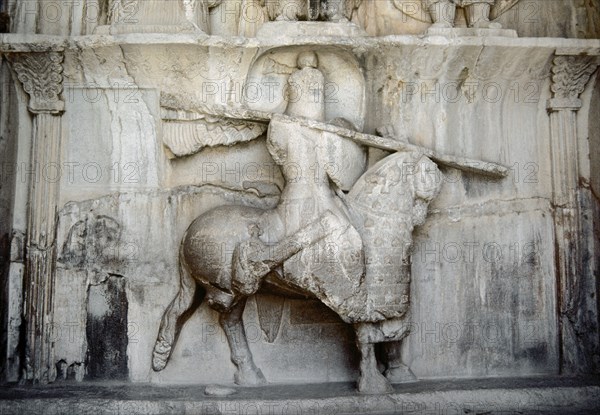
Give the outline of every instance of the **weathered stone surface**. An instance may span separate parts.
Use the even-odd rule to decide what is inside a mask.
[[[234,394],[238,391],[237,390],[233,388],[213,385],[206,387],[204,393],[208,396],[213,396],[222,397],[229,396]]]
[[[104,414],[124,412],[131,414],[171,414],[188,413],[203,414],[226,413],[242,414],[247,413],[291,413],[340,414],[352,413],[369,414],[429,413],[486,413],[495,414],[516,413],[539,414],[569,414],[596,413],[600,408],[597,398],[600,388],[597,380],[580,380],[547,378],[527,379],[504,379],[429,381],[397,387],[393,394],[382,396],[356,395],[353,384],[343,383],[301,385],[273,385],[253,389],[235,388],[236,394],[224,398],[205,396],[203,387],[193,386],[161,386],[121,384],[108,384],[52,386],[45,389],[17,387],[5,388],[0,391],[0,409],[10,414],[42,413],[46,414],[79,413],[90,412]]]
[[[40,33],[54,35],[73,36],[89,34],[100,31],[119,18],[122,26],[131,27],[146,20],[160,25],[159,29],[173,33],[173,23],[187,22],[185,0],[165,0],[161,3],[169,3],[158,14],[148,10],[141,10],[138,4],[147,1],[116,0],[88,0],[66,5],[58,1],[46,1],[38,5],[34,2],[19,2],[9,3],[10,21],[10,33]],[[552,37],[597,38],[600,15],[597,5],[593,2],[575,2],[527,0],[499,0],[492,10],[492,18],[505,28],[517,30],[522,37]],[[306,0],[275,0],[266,2],[272,14],[261,7],[263,0],[201,1],[191,9],[191,20],[201,29],[218,36],[253,36],[261,25],[276,17],[277,7],[280,3],[291,3],[290,12],[306,10],[302,3],[306,4]],[[339,8],[345,16],[364,28],[371,36],[382,36],[392,34],[422,34],[431,24],[431,16],[420,0],[373,1],[369,0],[344,0],[345,6]],[[203,18],[201,2],[212,6],[207,18]],[[461,24],[466,24],[462,10],[459,16]],[[162,2],[153,0],[154,8]],[[184,29],[191,30],[184,25],[178,25]],[[208,27],[198,24],[208,22]]]
[[[313,394],[349,412],[398,412],[390,403],[406,402],[389,382],[420,393],[417,380],[444,377],[492,377],[596,373],[600,366],[598,285],[599,207],[598,67],[600,63],[599,8],[590,2],[544,2],[528,0],[327,0],[171,0],[87,0],[67,5],[53,1],[3,2],[0,11],[11,17],[10,33],[1,33],[0,178],[0,318],[0,373],[5,381],[53,382],[118,379],[136,383],[196,385],[202,399],[150,401],[132,399],[148,412],[203,411],[204,401],[270,405],[269,392],[289,399],[305,397],[301,389],[258,386],[268,399],[257,402],[237,385],[354,381],[362,394],[390,393],[389,398],[358,398],[346,390]],[[535,397],[523,406],[546,399],[550,406],[570,401],[565,386],[540,391],[523,384]],[[503,383],[480,396],[519,401],[524,397]],[[595,385],[576,389],[586,410]],[[122,410],[125,400],[102,400],[108,411]],[[458,400],[463,411],[468,388],[442,398]],[[27,403],[12,400],[7,409],[24,412]],[[47,411],[63,410],[57,397]]]
[[[87,301],[86,337],[88,347],[86,359],[87,378],[92,379],[112,379],[123,380],[128,378],[127,357],[128,329],[128,303],[125,288],[125,282],[122,276],[116,275],[109,275],[106,279],[94,285],[89,285]]]

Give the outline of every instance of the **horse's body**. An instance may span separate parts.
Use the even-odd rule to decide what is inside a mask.
[[[319,138],[313,130],[293,131],[298,140],[277,139],[290,136],[289,125],[271,125],[268,144],[270,152],[281,167],[287,182],[277,208],[268,211],[242,206],[229,206],[216,208],[202,215],[191,224],[183,239],[180,252],[181,287],[178,294],[164,314],[154,352],[153,368],[160,371],[166,364],[182,322],[181,317],[193,310],[197,283],[203,288],[208,304],[221,313],[220,321],[229,341],[232,360],[237,367],[235,383],[253,385],[265,382],[262,372],[255,366],[247,343],[241,318],[247,297],[260,289],[291,296],[316,297],[340,316],[345,322],[353,324],[357,332],[357,344],[361,352],[359,391],[366,393],[383,393],[391,390],[390,382],[378,371],[373,344],[386,341],[399,341],[408,334],[404,320],[408,307],[409,274],[406,269],[413,228],[421,223],[428,203],[436,196],[440,185],[435,164],[425,157],[409,153],[391,155],[366,172],[356,183],[347,196],[335,191],[329,181],[327,167],[316,164]],[[296,242],[289,255],[261,262],[262,272],[246,273],[240,271],[246,260],[242,247],[252,243],[265,247],[283,243]],[[307,236],[300,233],[307,228],[311,229]]]

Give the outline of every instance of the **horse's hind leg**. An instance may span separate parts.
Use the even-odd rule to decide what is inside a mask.
[[[242,317],[246,302],[246,298],[242,298],[229,312],[220,313],[220,323],[225,333],[229,343],[231,354],[231,359],[237,369],[234,380],[237,385],[253,386],[266,383],[266,380],[260,369],[256,367],[250,350],[248,344],[245,331],[243,324]]]
[[[155,371],[160,371],[166,366],[180,329],[185,321],[200,304],[204,296],[204,292],[197,284],[184,265],[180,257],[180,288],[178,293],[166,310],[163,315],[153,353],[152,366]],[[197,289],[199,295],[196,295]]]

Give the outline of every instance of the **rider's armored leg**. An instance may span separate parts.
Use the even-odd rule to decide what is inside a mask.
[[[258,291],[261,281],[266,275],[287,260],[302,250],[314,245],[328,236],[332,235],[334,231],[339,230],[339,225],[336,225],[336,216],[327,210],[320,218],[274,245],[266,245],[259,239],[260,231],[256,225],[251,225],[250,233],[251,237],[248,241],[243,242],[235,249],[232,264],[232,287],[235,292],[245,296],[252,295]]]

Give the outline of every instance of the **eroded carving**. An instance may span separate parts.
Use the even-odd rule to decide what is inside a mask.
[[[445,28],[455,27],[456,7],[464,8],[467,27],[478,28],[483,28],[500,29],[501,25],[492,21],[500,16],[515,5],[520,0],[423,0],[419,1],[409,0],[393,0],[395,7],[405,14],[420,21],[433,23],[434,27]]]
[[[390,391],[388,381],[379,373],[372,349],[374,342],[401,340],[408,332],[391,327],[400,325],[408,307],[409,277],[398,270],[407,260],[413,227],[423,222],[427,206],[437,193],[441,184],[439,172],[434,163],[421,154],[410,152],[396,154],[385,159],[362,176],[346,197],[330,186],[328,172],[322,166],[314,171],[319,143],[324,141],[324,133],[313,128],[302,126],[292,116],[277,116],[270,122],[269,149],[276,162],[281,165],[286,179],[286,185],[277,209],[270,211],[241,207],[218,208],[203,215],[190,226],[183,241],[180,254],[182,283],[179,294],[164,315],[154,353],[153,366],[158,371],[164,367],[174,344],[179,317],[191,307],[197,282],[205,289],[207,303],[222,314],[221,322],[230,341],[232,360],[238,368],[236,382],[240,384],[264,383],[264,377],[253,362],[247,344],[233,339],[245,338],[240,320],[246,297],[262,290],[276,293],[288,289],[319,299],[348,323],[356,324],[362,357],[359,390],[374,393]],[[227,256],[221,250],[208,253],[206,247],[223,247],[234,254]],[[299,171],[310,172],[310,167],[321,179],[300,176]],[[388,233],[397,236],[384,247],[382,240]]]
[[[171,111],[163,107],[163,142],[176,158],[196,153],[205,147],[210,147],[222,145],[230,145],[240,142],[250,141],[264,134],[267,127],[263,124],[211,115],[177,111]]]
[[[426,0],[426,5],[434,23],[434,27],[453,27],[456,14],[456,7],[464,7],[468,27],[481,28],[493,28],[497,29],[502,28],[500,24],[490,22],[491,5],[493,5],[495,0]]]
[[[229,341],[232,361],[236,366],[235,382],[242,385],[256,385],[266,382],[263,373],[254,363],[241,320],[247,297],[259,292],[316,298],[333,310],[343,321],[354,325],[361,354],[358,388],[361,393],[386,393],[392,390],[389,381],[379,371],[374,349],[374,343],[402,341],[409,333],[406,321],[409,304],[410,276],[407,267],[414,228],[424,222],[429,204],[437,195],[441,186],[441,172],[423,149],[396,140],[359,133],[349,121],[340,118],[325,122],[325,101],[321,93],[325,80],[315,52],[300,52],[297,57],[297,67],[291,70],[288,81],[314,92],[285,101],[284,114],[264,114],[258,111],[249,111],[244,114],[269,123],[267,147],[273,159],[282,168],[285,184],[278,206],[270,211],[236,205],[216,208],[198,217],[185,232],[179,254],[181,283],[179,293],[164,313],[153,353],[152,367],[158,372],[166,366],[185,316],[193,310],[197,285],[210,306],[221,314],[220,321]],[[366,171],[364,144],[399,152],[387,157]],[[444,163],[465,168],[469,164],[457,157],[433,155]],[[415,377],[400,359],[396,359],[394,369],[406,380]],[[487,168],[486,174],[502,171],[498,165],[496,170]],[[269,341],[277,334],[269,330]]]
[[[210,29],[209,18],[209,10],[221,4],[222,0],[111,0],[109,11],[109,22],[117,32],[166,32],[199,31],[208,33]]]
[[[285,35],[289,36],[322,34],[332,36],[363,36],[367,34],[355,25],[349,22],[362,4],[362,0],[243,0],[241,8],[243,12],[239,20],[238,33],[243,36],[250,37],[256,36],[263,37],[269,37]],[[290,26],[288,22],[304,22]],[[319,24],[315,22],[328,22],[329,24]]]
[[[286,21],[311,20],[325,20],[335,22],[347,21],[353,10],[359,6],[362,0],[263,0],[259,3],[265,7],[269,20]]]
[[[121,225],[114,219],[108,216],[102,215],[96,215],[96,216],[84,219],[77,222],[70,228],[66,239],[62,247],[58,261],[67,265],[67,266],[80,268],[86,266],[102,266],[116,259],[118,250],[118,246],[121,236]]]
[[[283,317],[285,302],[285,297],[269,294],[261,294],[255,296],[257,308],[257,312],[261,329],[264,333],[269,343],[273,343],[277,339],[280,329]]]

